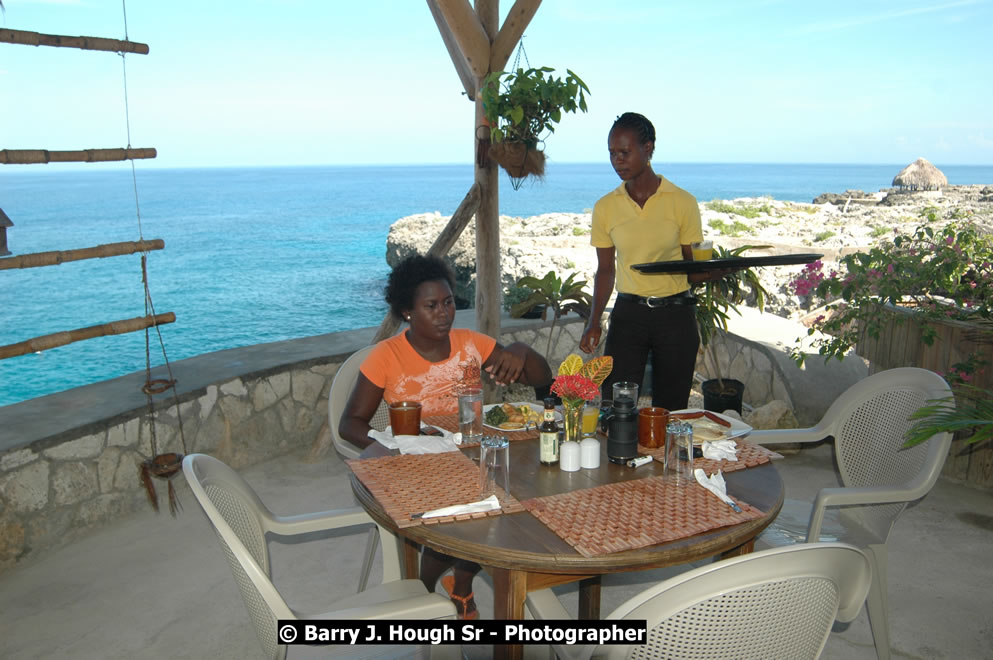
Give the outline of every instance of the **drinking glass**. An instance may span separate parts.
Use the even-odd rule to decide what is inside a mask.
[[[498,436],[485,436],[480,443],[480,500],[495,494],[503,506],[506,502],[509,495],[509,441],[506,437]]]
[[[463,389],[458,397],[459,431],[462,435],[463,442],[478,442],[482,438],[483,426],[483,388],[479,386],[471,386]]]
[[[664,447],[669,419],[669,410],[659,407],[644,407],[639,410],[638,428],[639,444],[647,448],[653,448]]]
[[[597,429],[600,413],[599,396],[595,400],[587,403],[584,409],[582,419],[582,433],[584,436],[594,434]]]
[[[637,383],[631,382],[615,382],[612,387],[613,400],[616,401],[623,396],[631,399],[635,408],[638,406],[638,393],[639,387]]]
[[[691,246],[694,261],[702,261],[711,260],[713,257],[713,243],[710,239],[705,241],[693,242]]]
[[[674,420],[668,423],[665,448],[665,462],[664,469],[667,474],[674,475],[679,483],[689,483],[695,480],[693,473],[693,433],[691,424],[678,420]]]
[[[403,435],[420,435],[421,403],[413,401],[400,401],[389,404],[388,409],[391,429],[394,436]]]

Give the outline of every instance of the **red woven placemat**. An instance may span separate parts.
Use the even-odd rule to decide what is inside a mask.
[[[499,435],[507,438],[511,441],[534,439],[539,438],[539,430],[532,428],[525,431],[511,431],[494,429],[484,426],[483,431],[484,435]],[[455,414],[424,417],[423,421],[427,424],[433,425],[451,432],[457,432],[459,429],[458,418]],[[478,442],[472,443],[464,443],[460,446],[466,447],[477,446]]]
[[[510,495],[503,509],[487,512],[423,519],[410,519],[412,514],[479,500],[479,467],[459,450],[437,454],[399,455],[374,458],[346,460],[348,465],[400,528],[421,524],[436,524],[523,511],[523,505]]]
[[[763,447],[755,444],[741,438],[736,438],[738,460],[734,461],[699,458],[694,459],[694,468],[702,468],[708,476],[719,470],[726,473],[757,466],[769,462],[774,459],[780,459],[784,456]],[[664,462],[664,447],[656,448],[648,448],[639,444],[638,448],[639,454],[652,455],[658,462]]]
[[[645,547],[699,534],[717,528],[733,525],[762,517],[764,513],[737,499],[743,513],[737,513],[711,493],[696,483],[677,485],[676,480],[666,477],[652,477],[643,479],[616,483],[523,501],[523,506],[584,556],[589,557]]]

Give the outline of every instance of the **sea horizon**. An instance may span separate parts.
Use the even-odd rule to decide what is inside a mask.
[[[402,165],[146,168],[135,164],[143,238],[164,238],[166,249],[148,253],[150,288],[157,312],[176,312],[177,322],[161,327],[171,361],[224,349],[378,325],[386,311],[381,292],[389,268],[385,260],[387,232],[396,219],[418,213],[452,214],[472,184],[472,165]],[[15,225],[7,229],[8,247],[14,255],[86,247],[139,238],[131,167],[118,165],[117,169],[0,170],[1,207]],[[44,335],[144,315],[139,258],[135,255],[67,263],[60,266],[4,271],[0,307],[9,311],[0,318],[0,346]],[[869,192],[887,188],[902,165],[656,163],[656,170],[703,201],[767,196],[786,201],[806,202],[823,193],[859,189]],[[0,406],[144,369],[144,341],[140,332],[79,342],[40,353],[0,360]],[[582,213],[620,183],[608,163],[568,164],[551,162],[544,182],[527,182],[515,192],[500,172],[500,215],[524,217],[546,213]],[[943,166],[950,184],[993,184],[993,166]]]

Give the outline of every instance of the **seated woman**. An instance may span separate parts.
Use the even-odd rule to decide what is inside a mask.
[[[414,255],[403,260],[391,272],[384,295],[392,314],[410,324],[407,330],[377,344],[363,363],[355,385],[339,422],[339,435],[362,448],[371,443],[369,422],[383,399],[387,401],[415,400],[422,404],[422,415],[456,414],[458,392],[464,386],[480,384],[483,370],[498,384],[518,382],[535,386],[546,386],[552,380],[552,373],[545,359],[526,344],[516,342],[505,347],[489,336],[466,329],[453,329],[455,306],[453,294],[454,276],[444,261],[436,257]],[[443,579],[442,584],[458,607],[460,618],[472,619],[478,616],[472,593],[472,578],[481,569],[477,564],[455,559],[425,548],[421,564],[421,579],[431,592],[440,576],[454,563],[453,577]]]

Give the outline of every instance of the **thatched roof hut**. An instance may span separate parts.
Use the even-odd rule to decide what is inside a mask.
[[[924,158],[919,158],[899,172],[894,178],[892,184],[902,189],[907,187],[911,190],[939,190],[944,186],[948,185],[947,179],[941,171]]]

